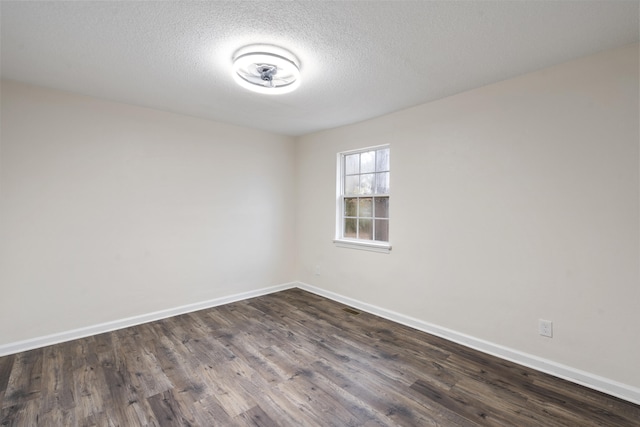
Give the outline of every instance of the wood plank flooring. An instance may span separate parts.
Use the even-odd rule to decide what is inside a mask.
[[[296,288],[278,293],[0,358],[0,426],[451,426],[640,426],[640,406],[635,405],[394,323],[366,313],[354,314],[345,306]]]

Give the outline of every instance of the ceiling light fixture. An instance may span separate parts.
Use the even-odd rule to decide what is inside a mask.
[[[268,94],[279,94],[288,93],[296,89],[300,84],[299,62],[289,51],[273,46],[254,45],[243,48],[235,54],[233,65],[233,77],[240,86],[259,93]]]

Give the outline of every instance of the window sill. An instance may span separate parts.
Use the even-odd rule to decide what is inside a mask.
[[[353,249],[370,251],[374,252],[385,253],[389,254],[392,248],[390,244],[369,242],[341,239],[335,239],[333,241],[336,247],[349,248]]]

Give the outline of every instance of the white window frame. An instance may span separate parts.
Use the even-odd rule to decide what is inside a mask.
[[[390,242],[349,238],[344,238],[344,216],[345,196],[344,191],[345,161],[345,157],[349,155],[354,154],[388,148],[390,149],[390,144],[384,144],[375,146],[340,152],[337,156],[336,203],[336,234],[333,242],[338,247],[355,249],[386,253],[390,253],[392,247]],[[390,195],[391,190],[386,194],[372,194],[371,197],[389,197],[389,202],[391,199]],[[390,212],[389,214],[389,222],[390,220]]]

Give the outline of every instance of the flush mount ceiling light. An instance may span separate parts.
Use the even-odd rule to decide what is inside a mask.
[[[266,94],[281,94],[293,91],[300,85],[300,73],[297,59],[289,52],[281,48],[262,45],[256,45],[243,48],[236,54],[233,64],[233,76],[236,82],[243,87],[256,92]]]

